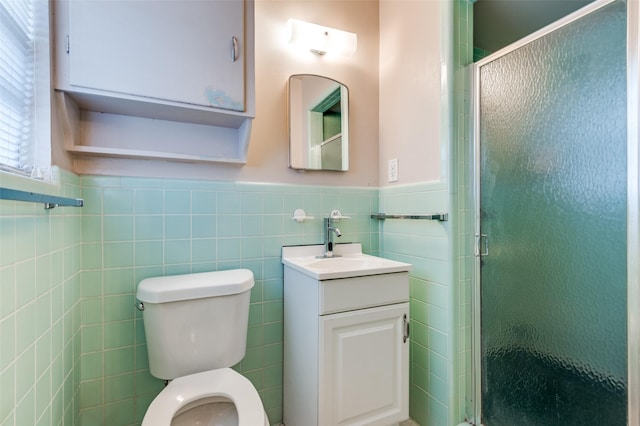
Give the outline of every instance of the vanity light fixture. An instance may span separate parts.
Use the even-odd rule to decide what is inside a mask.
[[[347,56],[353,55],[357,48],[357,34],[294,19],[289,19],[287,24],[289,31],[289,44],[312,52],[318,55],[333,54],[339,54]]]

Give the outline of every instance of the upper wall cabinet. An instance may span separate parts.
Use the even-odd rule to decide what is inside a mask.
[[[84,111],[106,113],[182,122],[236,130],[236,132],[212,130],[214,138],[237,136],[237,156],[225,148],[223,154],[217,156],[215,146],[229,144],[235,141],[215,141],[209,146],[191,153],[175,152],[166,147],[158,151],[134,147],[101,147],[82,139],[83,132],[70,130],[71,143],[66,148],[77,153],[132,157],[157,157],[184,161],[245,162],[251,120],[254,116],[253,0],[209,1],[152,0],[122,1],[70,0],[56,2],[56,87],[70,127],[74,127],[74,118]]]

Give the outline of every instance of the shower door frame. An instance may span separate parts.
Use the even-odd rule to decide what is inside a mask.
[[[639,124],[640,116],[640,32],[639,28],[640,16],[640,0],[626,0],[627,12],[627,210],[627,345],[628,426],[640,426],[640,174],[638,169],[640,164],[640,128]],[[482,394],[480,274],[481,245],[480,230],[480,96],[479,78],[481,67],[591,13],[619,0],[597,0],[565,17],[473,64],[472,73],[473,113],[472,135],[473,139],[472,181],[474,212],[474,267],[472,283],[471,364],[471,384],[470,395],[472,418],[466,420],[474,425],[481,425],[482,413]]]

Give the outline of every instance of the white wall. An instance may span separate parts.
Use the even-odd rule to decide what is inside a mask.
[[[443,44],[442,7],[446,2],[434,0],[380,0],[380,146],[379,166],[380,186],[441,180],[445,172],[442,162],[441,153],[442,139],[448,136],[441,131],[441,122],[446,123],[446,109],[447,79],[441,77],[441,69],[446,70],[447,53],[441,54]],[[387,161],[397,157],[399,161],[399,182],[390,184],[387,179]]]
[[[414,265],[411,275],[412,291],[412,343],[410,416],[422,425],[457,425],[464,417],[464,355],[460,348],[466,334],[460,334],[460,289],[456,282],[455,263],[457,214],[452,200],[457,189],[449,175],[449,155],[452,142],[454,46],[454,2],[450,0],[380,0],[380,124],[379,161],[380,211],[393,214],[448,212],[450,220],[443,222],[416,220],[386,222],[380,236],[380,252],[383,256],[408,261]],[[392,183],[387,181],[387,161],[393,158],[399,159],[399,181]]]

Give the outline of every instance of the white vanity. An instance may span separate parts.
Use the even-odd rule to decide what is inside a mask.
[[[362,254],[360,243],[335,245],[334,258],[315,258],[325,254],[325,245],[283,247],[284,281],[284,422],[287,426],[392,425],[408,418],[409,364],[409,264]]]

